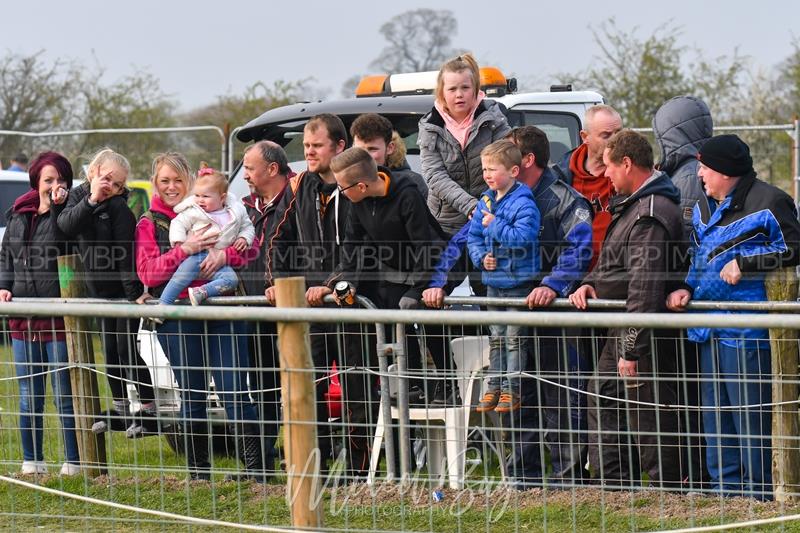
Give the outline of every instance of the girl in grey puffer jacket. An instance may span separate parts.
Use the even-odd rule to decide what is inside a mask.
[[[433,109],[420,120],[418,142],[420,153],[422,174],[429,188],[428,207],[445,232],[452,236],[460,230],[476,206],[478,197],[485,188],[480,157],[481,150],[491,143],[508,135],[511,130],[504,114],[504,108],[496,102],[484,99],[484,95],[480,88],[480,75],[478,66],[472,54],[464,54],[445,63],[440,70],[437,81],[436,100]]]

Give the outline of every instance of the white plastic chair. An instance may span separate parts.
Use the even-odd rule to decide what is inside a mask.
[[[481,370],[489,365],[489,341],[487,336],[471,336],[453,339],[450,344],[457,375],[457,385],[463,402],[461,406],[435,408],[427,407],[409,408],[409,420],[426,421],[427,439],[427,461],[429,474],[435,478],[442,478],[442,465],[446,456],[446,467],[450,489],[463,489],[465,472],[465,456],[471,407],[477,404],[480,392]],[[370,484],[374,482],[385,431],[382,410],[379,410],[376,432],[373,443],[368,480]],[[393,420],[399,419],[399,410],[392,405],[391,414]],[[390,389],[395,389],[397,378],[391,377],[390,382]]]

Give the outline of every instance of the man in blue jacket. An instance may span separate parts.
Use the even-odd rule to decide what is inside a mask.
[[[538,328],[533,336],[527,371],[536,372],[550,382],[540,382],[529,379],[523,380],[523,407],[515,424],[513,451],[509,458],[508,471],[522,489],[541,474],[539,435],[539,426],[545,429],[545,443],[550,453],[552,468],[550,483],[579,483],[589,475],[584,468],[587,457],[585,396],[577,391],[586,390],[586,373],[591,371],[591,364],[581,356],[574,339],[566,338],[564,330],[556,328]],[[523,157],[518,181],[530,187],[541,216],[539,232],[541,271],[535,287],[526,298],[530,309],[549,306],[554,299],[566,297],[575,290],[587,272],[592,256],[592,211],[589,202],[573,188],[557,177],[554,171],[547,166],[550,156],[549,142],[544,132],[535,126],[524,126],[513,129],[509,137],[521,150]],[[558,385],[570,386],[571,390]],[[539,422],[540,412],[543,420]]]
[[[667,300],[668,309],[683,311],[690,300],[766,301],[765,277],[768,271],[797,265],[799,261],[800,225],[793,200],[783,191],[756,178],[748,146],[735,135],[720,135],[709,140],[699,151],[700,173],[711,208],[706,212],[695,206],[693,215],[692,262],[683,287],[671,293]],[[689,339],[700,344],[702,397],[703,411],[708,471],[716,490],[726,495],[745,495],[768,500],[772,492],[770,439],[771,427],[771,406],[757,407],[771,401],[771,359],[768,330],[754,328],[688,329]]]

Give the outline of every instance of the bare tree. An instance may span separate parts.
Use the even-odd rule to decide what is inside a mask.
[[[403,12],[382,25],[379,31],[389,43],[369,66],[380,71],[393,73],[426,71],[438,69],[442,62],[450,57],[458,55],[462,50],[451,47],[452,39],[458,32],[458,23],[452,11],[422,8]]]
[[[57,60],[49,65],[44,62],[41,51],[31,55],[6,54],[0,62],[0,129],[6,130],[39,132],[60,127],[70,127],[79,121],[76,112],[77,107],[74,88],[80,77],[80,71],[75,65],[67,61]],[[7,157],[19,150],[24,144],[22,138],[15,136],[0,136],[0,154]]]
[[[679,45],[680,28],[671,27],[668,23],[658,27],[649,38],[642,39],[637,34],[637,28],[627,31],[620,29],[612,18],[601,24],[599,32],[593,30],[594,40],[601,51],[585,72],[558,75],[563,82],[576,82],[582,86],[599,90],[612,105],[619,110],[627,127],[648,127],[655,112],[662,103],[673,96],[684,94],[693,94],[706,100],[717,118],[729,108],[729,101],[737,95],[745,62],[735,51],[731,58],[719,57],[710,60],[703,57],[700,51],[694,50],[694,56],[687,59],[687,48]]]
[[[789,108],[789,114],[800,114],[800,38],[795,38],[792,43],[793,49],[792,53],[783,61],[779,67],[780,80],[783,87],[786,87],[787,93],[787,101]]]

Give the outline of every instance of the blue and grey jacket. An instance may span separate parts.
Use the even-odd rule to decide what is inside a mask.
[[[487,190],[481,195],[470,223],[467,243],[470,258],[475,266],[482,270],[482,281],[486,286],[500,289],[518,287],[528,283],[532,284],[539,271],[538,231],[540,226],[540,215],[531,191],[527,186],[517,182],[498,202],[495,191]],[[495,270],[488,271],[483,268],[484,257],[491,252],[497,263]],[[483,226],[484,211],[491,213],[496,218],[486,226]]]
[[[800,262],[800,227],[794,202],[785,192],[756,178],[754,172],[741,178],[735,190],[714,209],[715,202],[709,198],[710,214],[704,215],[699,206],[695,205],[693,217],[692,261],[685,283],[695,300],[745,301],[766,301],[765,277],[767,272],[780,268],[794,266]],[[689,339],[695,342],[706,342],[712,334],[724,344],[732,346],[754,347],[757,341],[769,338],[767,330],[752,328],[739,329],[727,328],[712,330],[708,328],[693,328],[688,331]],[[720,278],[721,269],[732,260],[736,261],[742,273],[742,279],[735,285],[729,285]],[[718,311],[729,314],[735,311]]]
[[[561,297],[567,296],[575,290],[585,275],[591,260],[592,252],[592,212],[588,201],[571,187],[559,179],[551,169],[547,167],[532,192],[540,214],[539,243],[540,257],[540,284],[550,287]],[[452,237],[437,266],[429,287],[444,288],[448,282],[448,274],[459,259],[467,243],[467,236],[470,224],[466,223],[456,235]]]
[[[549,168],[545,168],[538,182],[532,192],[541,216],[541,224],[539,232],[539,241],[542,277],[539,284],[551,288],[560,297],[565,297],[575,290],[585,276],[592,259],[592,211],[589,202],[573,188],[557,178],[556,174]]]

